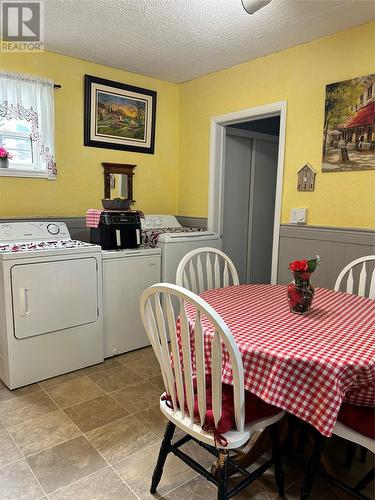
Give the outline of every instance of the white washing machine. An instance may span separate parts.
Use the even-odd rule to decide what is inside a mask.
[[[66,224],[59,222],[15,222],[0,224],[0,377],[10,389],[22,386],[103,361],[102,294],[101,247],[79,241],[71,240]]]
[[[212,231],[203,230],[198,230],[194,228],[182,226],[177,220],[175,216],[169,215],[145,215],[145,219],[141,219],[143,234],[143,239],[151,245],[161,249],[161,256],[162,260],[161,267],[161,277],[163,282],[175,283],[177,267],[183,257],[189,252],[195,249],[203,247],[212,247],[217,249],[221,249],[221,235]]]
[[[104,357],[109,357],[118,354],[141,348],[150,344],[141,320],[139,303],[141,295],[145,289],[161,280],[161,250],[157,248],[137,248],[124,250],[103,250],[102,254],[103,276],[103,320],[104,342]]]

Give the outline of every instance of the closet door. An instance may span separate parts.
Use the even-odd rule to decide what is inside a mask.
[[[246,271],[249,217],[249,199],[251,172],[251,161],[252,139],[227,134],[226,138],[225,161],[225,179],[223,221],[223,250],[233,261],[238,272],[240,283],[246,283]]]
[[[278,145],[279,143],[253,139],[252,168],[249,213],[249,227],[247,269],[247,282],[252,283],[270,283],[271,277],[274,221],[276,183],[277,175]]]

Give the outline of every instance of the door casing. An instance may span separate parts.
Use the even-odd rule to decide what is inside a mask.
[[[225,172],[225,127],[229,125],[276,116],[280,116],[280,125],[278,155],[275,206],[272,257],[271,283],[277,283],[277,276],[279,245],[279,237],[281,217],[282,188],[283,180],[286,127],[287,101],[281,101],[262,106],[246,109],[211,118],[210,141],[209,174],[208,219],[208,230],[223,233],[224,186]]]

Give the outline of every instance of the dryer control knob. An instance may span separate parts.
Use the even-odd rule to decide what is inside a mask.
[[[56,235],[60,232],[60,228],[55,224],[48,224],[47,226],[47,230],[50,234],[55,235]]]

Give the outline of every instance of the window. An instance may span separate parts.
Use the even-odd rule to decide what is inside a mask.
[[[54,110],[53,81],[27,75],[0,72],[0,146],[5,148],[10,153],[11,157],[7,163],[7,167],[0,169],[0,176],[37,177],[55,179],[57,173],[54,158]]]
[[[12,161],[9,167],[16,170],[43,172],[42,166],[39,160],[40,155],[37,142],[31,140],[31,125],[24,120],[7,120],[6,118],[0,117],[0,146],[4,147],[12,156]]]

